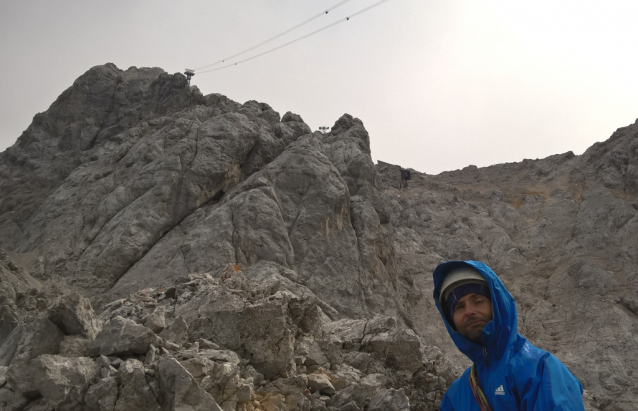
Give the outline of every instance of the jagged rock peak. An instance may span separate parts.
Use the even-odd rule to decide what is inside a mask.
[[[351,115],[346,113],[337,120],[328,135],[334,136],[338,136],[341,138],[352,138],[358,141],[358,145],[362,152],[369,154],[371,155],[369,135],[365,129],[363,123],[360,119],[356,118]]]

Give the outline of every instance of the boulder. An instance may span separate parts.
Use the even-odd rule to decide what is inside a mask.
[[[349,365],[359,370],[360,371],[365,373],[368,367],[368,364],[372,361],[372,357],[370,353],[364,352],[358,352],[354,351],[356,352],[351,352],[347,353],[344,357],[344,362]]]
[[[368,406],[367,410],[372,411],[410,411],[410,402],[403,389],[396,390],[391,388],[381,390],[372,398]]]
[[[59,354],[60,344],[63,340],[65,336],[63,332],[47,318],[39,317],[30,322],[22,323],[12,331],[0,347],[0,366],[7,366],[16,360],[29,360],[37,357],[43,354]]]
[[[356,402],[352,401],[342,407],[341,407],[340,411],[359,411],[362,409],[357,406]]]
[[[13,402],[15,394],[13,391],[7,388],[0,388],[0,407],[7,408],[9,404]]]
[[[361,343],[364,348],[369,351],[381,354],[385,357],[385,362],[386,366],[408,371],[414,373],[422,366],[421,342],[413,330],[401,326],[394,318],[385,317],[374,317],[366,326],[365,336]]]
[[[350,385],[347,387],[337,392],[332,398],[330,404],[338,409],[354,401],[362,410],[365,407],[367,398],[371,398],[385,386],[388,378],[381,374],[369,374],[358,383]]]
[[[202,389],[188,371],[181,366],[175,359],[168,357],[161,358],[157,364],[156,373],[157,379],[162,397],[162,409],[166,411],[175,411],[183,409],[198,411],[210,410],[215,411],[221,411],[221,409],[212,396]]]
[[[288,374],[293,363],[294,345],[294,330],[288,307],[289,302],[296,297],[291,292],[279,291],[269,297],[260,299],[251,303],[242,299],[235,294],[221,289],[214,288],[198,294],[181,307],[179,312],[188,313],[190,340],[201,338],[209,339],[218,344],[237,351],[243,356],[249,357],[251,364],[268,378]],[[197,313],[195,318],[191,313]]]
[[[68,335],[79,335],[92,339],[102,330],[102,322],[94,313],[89,299],[84,297],[77,293],[72,293],[58,298],[54,302],[50,307],[48,313],[49,319]]]
[[[186,369],[191,375],[199,383],[208,375],[215,372],[216,363],[207,358],[202,356],[197,355],[184,361],[180,361],[180,365]]]
[[[86,350],[88,346],[89,340],[80,335],[68,335],[60,342],[59,355],[66,357],[82,357],[86,355]]]
[[[160,411],[161,409],[148,384],[145,377],[145,370],[143,365],[139,360],[129,359],[121,365],[118,371],[119,389],[115,411]]]
[[[117,400],[118,400],[118,388],[116,380],[114,377],[107,377],[90,386],[85,395],[84,400],[88,409],[91,411],[113,411]]]
[[[311,378],[309,377],[312,375],[321,375],[326,377],[330,383],[335,389],[335,390],[339,390],[344,388],[348,385],[346,381],[330,372],[320,367],[307,377]]]
[[[165,312],[164,307],[158,306],[148,318],[144,324],[146,327],[150,329],[157,334],[159,334],[163,331],[166,326],[165,316]]]
[[[229,363],[215,363],[209,372],[209,375],[202,380],[202,387],[206,386],[206,390],[210,393],[218,404],[221,404],[227,401],[235,399],[237,391],[242,387],[242,380],[240,374],[240,370],[239,366]]]
[[[25,397],[32,398],[42,397],[46,401],[63,409],[72,409],[80,404],[91,382],[96,380],[99,374],[99,367],[94,361],[87,357],[73,358],[63,357],[56,355],[43,354],[32,360],[26,360],[10,365],[7,375],[9,384]]]
[[[187,341],[188,335],[188,326],[182,317],[178,315],[165,329],[159,333],[159,336],[164,339],[171,341],[177,344],[182,344]]]
[[[157,337],[151,330],[146,327],[136,324],[134,321],[117,316],[105,324],[101,332],[88,344],[87,351],[87,355],[94,357],[100,355],[115,355],[138,354],[144,354],[148,351],[151,344],[157,344]]]
[[[366,327],[368,321],[364,319],[342,319],[337,321],[331,322],[324,326],[324,339],[326,339],[333,344],[349,350],[353,349],[358,350],[365,335]]]
[[[330,382],[327,376],[322,374],[314,373],[309,375],[308,376],[308,386],[313,393],[318,391],[323,394],[331,395],[335,393],[335,388]]]
[[[0,388],[3,387],[6,381],[6,377],[8,369],[8,367],[6,366],[0,366]]]
[[[253,398],[254,393],[254,389],[253,384],[244,384],[239,388],[235,394],[236,398],[239,403],[251,401]]]
[[[305,338],[297,343],[295,350],[295,360],[298,365],[303,365],[307,367],[320,366],[328,368],[330,364],[328,358],[323,353],[319,344],[312,338]]]
[[[155,346],[151,344],[145,356],[144,362],[145,366],[150,366],[155,363],[158,359],[159,355],[159,351]]]

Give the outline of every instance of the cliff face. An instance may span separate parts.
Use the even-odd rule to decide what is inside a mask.
[[[300,117],[289,112],[283,119],[266,104],[251,102],[241,105],[218,95],[202,96],[195,88],[189,89],[182,75],[169,76],[155,69],[128,69],[125,73],[110,65],[92,68],[56,101],[48,112],[39,115],[15,146],[4,152],[2,168],[2,246],[18,253],[38,252],[38,269],[32,270],[38,278],[74,285],[98,302],[130,294],[132,287],[159,286],[192,273],[219,270],[233,262],[245,267],[266,260],[296,271],[300,281],[318,292],[341,313],[356,316],[395,308],[388,288],[396,288],[391,241],[375,208],[382,210],[384,194],[376,186],[367,133],[360,121],[347,115],[338,120],[331,135],[313,134]]]
[[[418,333],[428,342],[440,346],[453,356],[454,350],[446,347],[443,327],[431,321],[437,314],[430,297],[432,291],[431,270],[438,262],[451,259],[471,259],[485,261],[499,274],[517,301],[519,312],[519,331],[537,345],[554,353],[579,377],[600,409],[628,410],[635,408],[638,382],[632,370],[637,366],[638,286],[638,203],[636,199],[638,178],[638,123],[617,130],[607,142],[595,144],[581,156],[568,153],[539,160],[497,165],[480,169],[470,166],[464,169],[433,176],[412,172],[409,190],[392,190],[391,222],[395,228],[397,272],[411,274],[418,290],[424,292],[410,312]]]
[[[460,170],[432,176],[413,171],[407,190],[394,187],[396,168],[372,164],[368,135],[361,121],[347,114],[338,119],[329,134],[313,133],[299,116],[290,112],[281,117],[266,104],[250,101],[242,105],[216,94],[204,96],[180,74],[170,75],[159,69],[120,69],[110,64],[89,70],[32,122],[14,146],[0,155],[0,247],[4,248],[0,294],[0,407],[84,407],[88,409],[140,409],[180,407],[183,389],[198,393],[193,407],[233,409],[436,409],[446,386],[468,362],[454,349],[432,302],[431,272],[438,263],[451,259],[484,260],[502,277],[519,306],[519,331],[536,344],[556,354],[584,382],[588,409],[633,410],[638,404],[638,381],[631,371],[638,366],[638,237],[638,123],[618,130],[607,142],[596,144],[580,157],[569,153],[539,160]],[[83,382],[74,390],[55,378],[64,369]],[[51,345],[37,345],[35,335],[47,335]],[[98,404],[100,396],[114,399],[106,405]],[[128,336],[118,345],[116,335]]]

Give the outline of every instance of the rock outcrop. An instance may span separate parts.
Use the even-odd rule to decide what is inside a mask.
[[[217,279],[208,274],[192,274],[174,288],[162,289],[147,288],[106,306],[101,315],[90,319],[94,323],[103,322],[104,326],[81,352],[66,356],[36,352],[12,359],[3,369],[6,374],[2,409],[71,409],[108,410],[139,409],[256,410],[260,409],[303,410],[364,409],[370,403],[380,410],[392,403],[397,410],[409,409],[410,400],[421,409],[434,409],[447,385],[446,379],[437,375],[451,369],[438,348],[422,346],[416,334],[392,317],[376,316],[371,319],[342,319],[333,321],[321,310],[318,297],[306,287],[292,282],[280,274],[270,272],[268,277],[249,279],[239,270],[230,275],[222,272]],[[189,324],[173,333],[154,332],[142,325],[161,306],[171,324]],[[62,331],[49,321],[44,312],[24,326],[45,323],[63,336]],[[25,341],[17,347],[37,347],[32,341]],[[92,312],[91,308],[72,306],[82,313]]]
[[[431,272],[439,262],[451,259],[479,259],[494,267],[518,302],[520,332],[561,359],[585,385],[587,410],[634,410],[638,405],[637,357],[638,291],[638,123],[621,129],[579,157],[572,153],[479,169],[473,166],[433,176],[412,170],[408,187],[396,188],[401,167],[371,161],[369,136],[360,120],[347,114],[337,120],[329,134],[313,133],[299,115],[288,112],[282,117],[266,104],[253,101],[239,104],[217,94],[204,96],[180,74],[170,75],[157,68],[121,70],[109,63],[89,70],[32,122],[14,146],[0,154],[0,280],[0,410],[78,409],[95,410],[201,409],[246,410],[436,410],[447,387],[468,363],[452,344],[432,302]]]

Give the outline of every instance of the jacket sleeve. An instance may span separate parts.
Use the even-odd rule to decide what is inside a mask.
[[[582,398],[582,394],[583,390],[580,381],[573,376],[567,367],[550,353],[537,363],[536,369],[525,383],[525,387],[521,391],[521,411],[584,411],[584,406]]]

